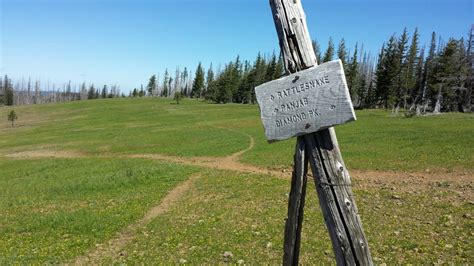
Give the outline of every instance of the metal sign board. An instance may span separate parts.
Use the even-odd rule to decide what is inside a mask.
[[[326,128],[342,124],[356,120],[355,114],[346,81],[341,60],[335,60],[284,77],[261,85],[255,88],[256,96],[261,112],[261,117],[265,130],[266,137],[269,142],[273,142],[314,132]]]

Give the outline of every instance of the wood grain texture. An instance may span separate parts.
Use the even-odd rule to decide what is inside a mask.
[[[294,167],[292,177],[292,183],[288,203],[288,215],[285,224],[285,236],[283,265],[297,265],[299,257],[299,250],[301,239],[301,233],[304,210],[305,199],[307,179],[308,162],[306,154],[305,142],[304,137],[298,137],[294,158]]]
[[[317,65],[317,60],[312,47],[312,42],[306,24],[306,17],[300,2],[299,0],[280,0],[278,1],[270,0],[270,3],[279,40],[281,51],[284,56],[285,69],[286,69],[291,73]]]
[[[316,67],[309,68],[270,82],[261,85],[255,88],[256,95],[261,111],[261,118],[265,129],[265,133],[268,141],[272,142],[310,133],[329,127],[346,123],[356,119],[345,77],[341,60],[336,60]]]
[[[341,155],[334,128],[330,127],[310,134],[304,135],[305,147],[310,162],[321,207],[325,221],[332,243],[338,265],[373,265],[367,241],[363,231],[361,222],[352,192],[350,177]],[[290,74],[313,66],[317,64],[307,27],[304,11],[299,0],[269,0],[272,10],[286,69]],[[299,252],[299,242],[292,244],[294,252]],[[297,265],[297,261],[284,261],[284,265]],[[287,237],[291,233],[285,232],[285,244],[293,238]],[[300,224],[289,228],[296,228],[295,234],[299,234],[298,228],[302,229]],[[288,212],[288,216],[296,214]],[[293,217],[292,221],[299,221]]]

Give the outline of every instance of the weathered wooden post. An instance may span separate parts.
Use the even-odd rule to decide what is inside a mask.
[[[307,163],[309,160],[312,170],[316,189],[326,225],[330,235],[336,259],[338,265],[372,265],[371,255],[352,193],[350,177],[341,155],[333,126],[356,120],[346,82],[343,68],[340,59],[318,66],[307,27],[305,15],[300,0],[270,0],[271,7],[283,57],[288,76],[262,85],[255,89],[267,138],[271,142],[297,136],[294,167],[288,206],[288,216],[285,227],[285,235],[283,265],[298,265],[298,260],[306,185]]]

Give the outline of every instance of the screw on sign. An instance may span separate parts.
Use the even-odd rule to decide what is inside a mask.
[[[318,197],[338,265],[373,265],[368,245],[352,193],[350,177],[341,155],[333,126],[356,120],[341,61],[337,60],[318,66],[307,27],[305,15],[300,0],[270,0],[271,7],[286,71],[289,75],[283,78],[258,86],[255,90],[267,139],[271,142],[297,137],[294,159],[294,166],[288,205],[288,215],[285,226],[283,265],[298,265],[307,180],[308,162],[311,167]]]

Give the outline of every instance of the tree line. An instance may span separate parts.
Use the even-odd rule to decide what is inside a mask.
[[[474,45],[472,28],[466,41],[462,38],[458,40],[451,37],[445,44],[441,38],[437,39],[436,32],[432,33],[430,45],[427,49],[419,44],[419,35],[417,29],[410,37],[405,29],[400,36],[393,35],[382,47],[379,54],[374,74],[375,85],[360,92],[356,85],[355,97],[363,107],[381,106],[387,108],[393,108],[396,113],[399,108],[403,108],[412,114],[418,114],[430,111],[435,113],[452,111],[467,112],[472,112],[472,95],[474,58],[472,52]]]
[[[83,100],[105,98],[125,97],[125,95],[120,92],[120,87],[114,84],[109,86],[105,85],[100,89],[91,84],[87,86],[85,82],[78,85],[73,85],[70,81],[61,87],[57,87],[54,83],[50,89],[50,84],[42,88],[40,80],[35,80],[34,85],[30,77],[26,82],[24,78],[14,83],[13,80],[6,75],[0,78],[0,105],[8,105],[6,106],[50,103],[54,103],[79,100]]]
[[[474,44],[472,28],[466,39],[457,39],[451,38],[446,42],[433,31],[429,46],[421,45],[418,30],[410,34],[405,28],[401,35],[392,35],[382,46],[376,56],[364,50],[363,45],[356,44],[352,51],[346,47],[345,39],[341,39],[336,48],[334,42],[330,37],[325,51],[321,51],[319,43],[313,39],[313,47],[319,64],[340,58],[344,67],[347,82],[354,106],[359,109],[368,108],[382,108],[391,109],[396,113],[402,108],[409,114],[437,113],[453,111],[472,112],[472,97],[474,58],[473,54]],[[265,56],[259,53],[253,61],[243,60],[239,56],[222,67],[214,68],[212,62],[207,69],[199,62],[194,73],[186,67],[182,70],[178,66],[173,73],[166,69],[160,81],[160,75],[152,75],[144,86],[131,90],[127,97],[153,96],[158,97],[172,97],[179,100],[183,97],[196,98],[218,103],[233,103],[252,104],[256,102],[254,88],[263,83],[279,78],[285,74],[282,57],[274,53]],[[30,78],[25,86],[23,81],[15,84],[15,87],[6,75],[0,82],[0,103],[8,105],[119,97],[125,97],[115,85],[108,88],[105,84],[100,91],[92,85],[86,87],[85,83],[72,89],[71,82],[65,84],[62,90],[53,90],[48,93],[41,93],[38,80],[33,87]]]
[[[185,67],[182,72],[178,67],[173,78],[166,69],[161,84],[158,75],[151,75],[145,90],[142,85],[140,89],[135,88],[131,93],[131,97],[150,96],[175,97],[178,95],[191,98],[200,98],[219,103],[256,103],[254,87],[259,85],[265,82],[273,80],[283,75],[283,61],[274,53],[267,59],[259,53],[253,63],[248,60],[242,61],[238,55],[235,60],[226,64],[223,69],[219,68],[215,71],[212,64],[206,70],[201,63],[199,63],[194,74],[189,71]]]
[[[420,37],[417,29],[410,35],[405,28],[400,35],[393,34],[382,46],[376,58],[363,49],[363,45],[356,44],[352,52],[346,46],[345,40],[341,39],[336,48],[332,38],[328,42],[327,48],[323,53],[318,42],[313,39],[313,47],[319,64],[339,58],[344,66],[348,86],[354,106],[358,109],[371,108],[381,108],[392,109],[395,114],[402,108],[410,115],[431,112],[435,113],[452,111],[465,112],[472,112],[472,96],[474,58],[473,54],[474,44],[472,28],[466,40],[450,38],[446,43],[433,32],[429,46],[420,44]],[[178,67],[174,80],[169,75],[167,69],[161,88],[157,82],[157,76],[153,75],[148,82],[147,91],[150,95],[159,95],[163,97],[171,97],[177,93],[185,97],[205,99],[217,103],[256,103],[254,88],[259,85],[285,75],[282,59],[274,53],[270,56],[263,56],[259,53],[253,62],[241,60],[239,56],[215,72],[212,65],[205,71],[201,63],[198,64],[194,78],[181,83],[182,77],[189,77],[187,70],[180,72]],[[140,96],[137,92],[133,96]],[[146,95],[146,91],[140,95]]]

